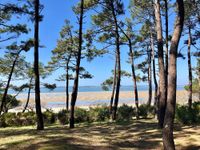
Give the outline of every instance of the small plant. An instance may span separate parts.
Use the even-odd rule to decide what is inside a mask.
[[[46,124],[51,124],[55,123],[56,119],[56,115],[54,114],[52,110],[47,109],[43,114],[44,122]]]
[[[155,114],[154,115],[155,111],[154,113],[154,107],[152,106],[150,106],[146,104],[143,104],[139,106],[139,116],[143,118],[147,118],[149,116],[154,116]]]
[[[84,122],[89,121],[89,114],[87,110],[80,108],[77,107],[75,110],[74,114],[75,118],[74,122],[75,120],[75,123],[80,123]]]
[[[117,116],[117,120],[122,121],[127,121],[131,120],[134,114],[134,110],[132,106],[129,106],[125,104],[124,104],[118,108]]]
[[[89,111],[89,119],[91,122],[98,121],[104,121],[108,120],[110,115],[109,110],[110,109],[106,106],[99,106],[95,107],[92,108],[92,106]]]
[[[181,106],[177,105],[176,108],[176,116],[175,116],[177,121],[183,124],[188,125],[195,124],[199,124],[200,122],[200,102],[196,102],[192,104],[192,108],[190,108],[187,106]]]
[[[58,120],[60,123],[60,124],[64,125],[69,123],[69,114],[67,110],[62,110],[58,112]]]

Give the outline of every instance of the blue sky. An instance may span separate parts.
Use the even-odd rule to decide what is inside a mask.
[[[73,26],[78,27],[76,23],[77,19],[72,10],[72,6],[76,4],[79,0],[57,0],[59,1],[51,0],[41,0],[41,2],[44,6],[44,10],[41,13],[45,16],[43,20],[40,24],[40,39],[41,43],[40,44],[46,47],[40,49],[40,61],[46,64],[50,61],[51,56],[51,52],[56,46],[56,42],[59,37],[59,33],[61,29],[64,24],[64,20],[66,19],[70,20]],[[94,85],[98,86],[106,79],[111,76],[111,71],[114,66],[114,60],[113,56],[109,55],[105,55],[104,57],[98,58],[89,63],[84,60],[80,64],[85,67],[90,73],[94,75],[94,79],[80,80],[80,85],[83,86]],[[188,73],[187,70],[187,59],[183,60],[178,58],[178,75],[177,82],[178,80],[178,85],[182,85],[187,84],[188,79],[187,78]],[[121,53],[122,69],[125,70],[130,71],[130,65],[126,63],[128,56],[127,57],[128,48],[124,46],[121,49]],[[64,86],[65,82],[57,82],[54,80],[64,71],[59,70],[46,79],[45,78],[45,82],[54,83],[55,81],[58,86]],[[26,54],[28,60],[33,62],[33,50],[32,50]],[[122,85],[132,85],[131,79],[122,79]],[[89,17],[86,17],[84,27],[85,30],[89,27],[90,21]],[[173,25],[174,16],[170,16],[170,26],[172,29]],[[26,22],[30,28],[33,28],[33,24],[30,22]],[[129,5],[129,0],[124,0],[125,6]],[[33,36],[32,32],[28,35],[22,37],[24,38],[28,37]],[[196,61],[193,58],[192,62],[193,66],[196,65]],[[141,60],[136,60],[136,64],[141,62]],[[125,7],[126,12],[128,12],[127,7]],[[182,42],[179,47],[183,47]],[[142,84],[147,84],[145,83],[139,83]],[[185,39],[186,37],[181,38]],[[186,51],[183,52],[186,54]],[[20,81],[15,82],[19,83]]]

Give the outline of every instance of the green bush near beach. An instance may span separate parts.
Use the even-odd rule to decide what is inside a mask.
[[[8,94],[6,98],[6,102],[4,106],[4,111],[7,112],[8,110],[13,108],[19,106],[20,102],[20,101],[15,98],[17,97]],[[3,95],[3,94],[0,93],[0,103],[1,103]]]
[[[94,122],[101,122],[108,121],[110,117],[109,107],[107,106],[97,106],[95,107],[91,107],[87,110],[82,108],[76,108],[75,111],[75,123]],[[29,112],[21,113],[4,113],[4,114],[0,116],[0,127],[24,126],[35,125],[36,123],[36,116],[35,112],[31,111]],[[200,102],[193,103],[191,110],[188,106],[182,105],[184,106],[177,105],[176,110],[176,119],[179,123],[188,125],[195,124],[200,124]],[[65,125],[69,123],[69,111],[65,110],[62,110],[57,113],[55,113],[51,110],[46,110],[43,114],[44,123],[48,125],[56,123],[56,122],[62,125]],[[124,104],[118,108],[117,117],[117,121],[130,121],[134,116],[135,118],[135,109],[131,106],[129,106],[125,104]],[[154,114],[154,108],[155,107],[144,104],[139,106],[139,112],[140,118],[146,118],[151,117],[156,114]]]
[[[107,106],[101,105],[103,106],[91,107],[89,110],[89,119],[91,122],[100,121],[98,122],[109,120],[110,115],[109,111],[109,107]]]
[[[148,116],[154,116],[155,115],[154,112],[154,106],[150,106],[146,104],[143,104],[139,106],[139,116],[142,118],[148,118]]]
[[[60,124],[64,125],[69,123],[69,112],[66,110],[62,110],[58,112],[57,117]]]
[[[125,104],[124,104],[118,108],[117,116],[117,120],[120,121],[130,121],[134,116],[134,110],[132,106],[129,106]]]
[[[176,110],[176,120],[180,123],[187,125],[198,124],[200,124],[200,102],[195,102],[192,104],[192,108],[190,108],[186,105],[180,106],[181,105],[177,105]]]
[[[25,113],[4,113],[0,118],[0,127],[4,127],[19,126],[23,126],[34,125],[36,122],[36,116],[34,112],[27,112]]]
[[[44,123],[47,124],[51,124],[55,123],[56,119],[56,114],[52,112],[54,111],[48,109],[43,113]]]

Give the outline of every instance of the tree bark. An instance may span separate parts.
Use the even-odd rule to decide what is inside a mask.
[[[0,116],[5,106],[7,95],[10,84],[14,70],[16,63],[19,57],[19,55],[21,51],[16,55],[16,56],[13,62],[12,67],[10,73],[8,77],[8,79],[4,93],[2,99],[0,110]]]
[[[169,150],[175,150],[174,140],[173,133],[174,118],[175,114],[176,97],[176,93],[177,69],[177,54],[178,46],[182,31],[183,27],[184,19],[184,5],[183,0],[176,0],[177,10],[178,15],[177,13],[176,21],[174,29],[174,31],[171,42],[170,51],[169,71],[168,86],[168,92],[166,109],[164,121],[163,134],[163,141],[164,149]]]
[[[158,106],[158,101],[157,103],[158,99],[158,92],[157,94],[158,90],[158,87],[156,75],[156,71],[155,56],[154,42],[152,32],[151,30],[151,44],[152,56],[153,70],[153,77],[155,89],[154,90],[154,100],[155,114],[157,113],[158,108],[157,104]]]
[[[120,39],[118,27],[118,23],[116,15],[115,10],[113,3],[114,2],[110,2],[112,11],[113,19],[114,17],[115,31],[115,38],[116,42],[115,40],[116,47],[117,67],[117,81],[116,86],[115,99],[113,109],[113,114],[112,119],[115,120],[116,120],[117,109],[118,105],[119,97],[120,88],[121,76],[121,69],[120,54],[120,41],[119,41]]]
[[[109,111],[110,109],[110,113],[112,116],[112,111],[113,107],[112,109],[113,105],[113,101],[116,87],[116,77],[117,65],[117,61],[116,59],[115,64],[114,72],[113,83],[112,92],[110,102]]]
[[[70,119],[70,128],[74,128],[74,109],[77,97],[78,90],[79,78],[80,67],[81,57],[82,45],[83,41],[82,32],[83,24],[84,8],[84,0],[81,0],[81,4],[80,9],[81,10],[80,14],[79,23],[79,44],[77,57],[76,66],[76,73],[74,81],[73,89],[71,98],[71,102]]]
[[[149,86],[148,93],[149,97],[148,95],[148,106],[151,106],[152,96],[152,76],[151,61],[152,58],[151,53],[151,49],[150,51],[148,50],[147,54],[148,52],[148,82]]]
[[[188,58],[188,76],[189,84],[188,99],[188,105],[190,109],[192,106],[192,73],[191,58],[191,39],[192,41],[191,33],[191,29],[189,25],[188,30],[188,54],[187,52]]]
[[[40,4],[39,0],[35,0],[34,2],[35,12],[35,17],[34,34],[34,66],[35,82],[35,104],[37,119],[37,130],[44,130],[43,117],[41,109],[40,94],[40,82],[39,65],[39,17],[39,8]]]
[[[158,107],[159,105],[158,114],[159,125],[162,129],[163,125],[165,113],[166,103],[166,92],[167,86],[166,88],[165,71],[164,61],[163,50],[163,45],[162,28],[161,18],[160,9],[160,2],[159,0],[155,0],[155,4],[154,7],[155,11],[156,27],[157,35],[158,51],[158,55],[159,73],[159,96]]]
[[[134,92],[135,98],[136,114],[136,119],[139,119],[139,103],[138,94],[137,85],[137,81],[135,72],[134,57],[134,51],[132,47],[132,42],[130,36],[124,32],[124,30],[119,26],[118,26],[127,39],[128,40],[129,50],[130,60],[132,75],[133,82]]]
[[[33,77],[31,77],[29,85],[28,94],[27,100],[23,110],[22,112],[24,113],[26,110],[28,106],[30,98],[30,94],[32,87],[31,88],[32,84]]]
[[[165,57],[166,55],[165,60],[165,74],[166,72],[165,77],[166,83],[166,87],[168,87],[168,52],[169,54],[168,49],[168,40],[169,42],[168,37],[169,36],[168,33],[169,35],[168,28],[168,0],[164,0],[165,6],[165,33],[166,31],[165,36],[166,49],[165,54],[166,52]],[[166,91],[166,100],[167,98],[167,89]]]
[[[66,109],[68,112],[69,108],[69,63],[67,63],[67,65],[66,70],[67,68],[66,73]]]

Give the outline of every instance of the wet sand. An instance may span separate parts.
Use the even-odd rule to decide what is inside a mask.
[[[111,96],[111,92],[79,92],[77,100],[77,106],[80,107],[88,108],[90,106],[94,106],[94,105],[107,103],[108,105]],[[50,108],[56,111],[57,110],[63,109],[65,108],[65,104],[66,98],[65,99],[65,94],[64,92],[62,93],[41,93],[41,101],[42,107],[43,109]],[[124,103],[130,105],[134,106],[134,95],[133,91],[122,91],[120,92],[119,103],[120,105]],[[179,90],[178,92],[177,90],[177,103],[180,104],[186,104],[188,96],[187,91],[183,90]],[[147,102],[148,96],[148,91],[139,91],[139,103],[142,104]],[[21,107],[15,108],[14,111],[22,109],[22,105],[23,106],[26,102],[26,100],[27,94],[20,94],[18,98],[21,102]],[[34,95],[32,92],[29,105],[31,108],[34,107]],[[152,105],[154,102],[154,91],[153,93],[152,100]],[[194,96],[194,100],[198,101],[197,100],[197,97]]]

